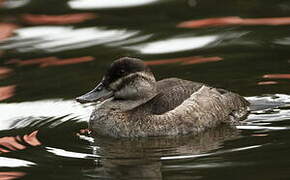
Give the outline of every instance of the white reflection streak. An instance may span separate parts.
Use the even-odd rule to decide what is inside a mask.
[[[254,126],[249,125],[245,126],[237,126],[237,129],[246,130],[287,130],[290,128],[288,127],[278,127],[262,126]]]
[[[218,38],[218,36],[204,36],[200,37],[189,37],[177,38],[159,41],[155,42],[147,43],[142,45],[134,46],[135,47],[130,46],[127,48],[137,50],[145,54],[155,54],[170,53],[195,49],[201,48],[211,43],[215,42]]]
[[[1,103],[0,106],[1,111],[0,122],[0,129],[9,129],[14,120],[18,118],[31,117],[59,117],[69,115],[68,117],[60,119],[64,121],[73,117],[77,117],[86,120],[88,120],[92,110],[92,107],[87,107],[85,108],[78,103],[72,100],[67,100],[53,99],[51,100],[44,100],[31,102],[11,103]]]
[[[279,102],[290,103],[290,96],[286,94],[274,94],[267,96],[263,97],[259,96],[246,97],[247,100],[252,101],[258,101],[273,102]]]
[[[257,148],[263,146],[261,145],[254,145],[252,146],[243,147],[239,148],[231,149],[223,151],[213,153],[209,153],[193,155],[177,156],[161,157],[161,160],[170,160],[187,159],[196,158],[209,156],[213,155],[217,155],[231,152],[234,152],[246,150]]]
[[[82,48],[96,45],[103,44],[110,42],[118,41],[129,38],[130,37],[136,34],[138,32],[127,32],[123,30],[98,30],[94,28],[86,28],[88,29],[76,30],[68,34],[67,36],[60,36],[59,39],[52,39],[57,37],[51,37],[51,39],[47,38],[48,42],[43,43],[34,47],[35,49],[37,48],[45,50],[51,52],[62,51],[66,50]],[[25,51],[25,48],[21,50]]]
[[[121,40],[125,40],[134,35],[137,34],[137,31],[117,30],[110,30],[95,28],[96,27],[75,29],[71,27],[42,26],[42,27],[23,28],[16,31],[17,36],[8,39],[6,44],[0,45],[0,48],[5,49],[17,48],[19,51],[23,52],[32,51],[38,49],[51,52],[82,48],[106,43],[116,42]],[[12,41],[10,44],[8,40]]]
[[[47,151],[59,156],[74,158],[98,158],[101,156],[91,154],[81,153],[68,151],[60,149],[50,147],[46,147]]]
[[[87,136],[83,135],[78,135],[80,139],[87,141],[91,143],[94,143],[94,138],[92,137]],[[93,146],[93,148],[94,148],[94,147]]]
[[[36,164],[28,161],[16,159],[12,158],[0,157],[0,167],[26,167],[31,166]]]
[[[44,41],[47,41],[51,36],[54,37],[60,36],[66,34],[67,34],[72,31],[72,27],[65,27],[45,26],[38,26],[40,27],[35,27],[23,28],[15,30],[15,32],[13,32],[17,35],[1,42],[7,42],[11,41],[13,43],[9,43],[1,45],[0,44],[0,49],[10,49],[27,47],[31,47],[36,46]]]
[[[221,163],[213,163],[201,164],[187,165],[189,164],[185,165],[168,165],[166,166],[165,164],[164,168],[169,169],[173,169],[180,168],[185,169],[202,168],[211,168],[220,167],[218,168],[223,167],[229,167],[234,165],[234,163],[232,162],[223,162]],[[241,165],[246,166],[250,164],[251,163],[240,163],[240,162],[236,165],[241,166]]]
[[[3,7],[12,9],[15,8],[21,7],[29,3],[31,1],[29,0],[6,0],[8,1],[4,1],[3,4],[1,4]]]
[[[21,39],[26,38],[30,38],[45,37],[49,35],[57,35],[62,36],[66,34],[68,32],[72,31],[72,27],[65,27],[47,26],[36,26],[38,27],[33,27],[17,29],[15,32],[18,36]]]
[[[287,38],[278,39],[273,42],[280,45],[290,45],[290,37],[285,37]]]
[[[140,6],[148,4],[151,4],[158,1],[159,0],[118,0],[120,1],[112,0],[72,0],[68,2],[68,5],[73,9],[96,9],[115,8],[123,8]]]
[[[67,34],[60,34],[52,36],[49,36],[45,39],[52,42],[43,43],[37,47],[40,48],[51,48],[59,46],[63,46],[75,43],[78,43],[100,39],[110,41],[114,38],[112,37],[118,38],[125,33],[124,31],[120,31],[114,30],[104,31],[93,28],[86,28],[82,29],[76,30],[66,33]]]

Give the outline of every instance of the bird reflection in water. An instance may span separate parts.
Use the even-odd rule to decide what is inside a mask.
[[[191,135],[170,137],[157,137],[133,139],[116,139],[95,137],[95,141],[93,145],[100,148],[94,153],[99,153],[103,154],[101,161],[101,168],[99,167],[95,168],[93,172],[92,170],[86,173],[93,174],[103,169],[103,177],[115,178],[122,177],[125,179],[141,179],[145,178],[158,179],[163,179],[162,172],[164,170],[167,158],[171,159],[186,160],[189,154],[192,159],[195,155],[198,157],[204,154],[217,149],[221,147],[224,141],[231,140],[239,137],[239,132],[237,129],[227,126],[219,126],[221,127],[214,128],[195,136]]]
[[[220,126],[194,136],[193,135],[164,137],[155,137],[131,139],[126,138],[122,139],[118,139],[103,137],[93,137],[94,141],[90,142],[86,141],[89,145],[92,157],[99,157],[96,164],[92,164],[83,167],[82,173],[92,176],[111,178],[125,177],[128,179],[140,179],[145,178],[162,179],[162,172],[168,163],[174,162],[174,159],[181,161],[183,160],[188,161],[188,156],[191,160],[195,157],[214,155],[215,152],[208,152],[220,149],[224,141],[231,140],[239,137],[239,130],[228,126]],[[61,149],[65,147],[66,151],[69,151],[68,146],[74,144],[74,149],[80,141],[75,141],[76,138],[83,140],[86,138],[92,138],[86,133],[90,132],[84,127],[88,124],[78,124],[71,121],[61,122],[54,121],[45,122],[41,121],[41,127],[23,135],[8,136],[0,138],[1,154],[7,154],[19,151],[39,146],[48,147],[52,146]],[[9,172],[1,172],[0,177],[6,175],[13,179],[18,176],[25,176],[25,172],[16,172],[10,176]],[[55,156],[53,162],[61,161],[60,156]],[[45,155],[46,148],[39,148]],[[55,123],[52,128],[44,128]],[[94,159],[89,159],[85,162],[90,162]],[[170,158],[170,161],[165,160]],[[32,161],[37,163],[37,160]],[[66,138],[64,140],[59,138]],[[32,124],[37,123],[31,122]]]

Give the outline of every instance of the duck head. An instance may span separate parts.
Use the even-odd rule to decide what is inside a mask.
[[[110,98],[114,100],[138,102],[133,106],[139,105],[149,100],[154,97],[157,93],[156,86],[156,81],[150,69],[146,66],[142,60],[134,58],[124,57],[113,62],[103,77],[101,81],[94,89],[87,93],[75,99],[81,103],[85,103],[101,101],[102,102]]]

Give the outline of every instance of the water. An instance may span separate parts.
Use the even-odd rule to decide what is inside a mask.
[[[0,179],[147,179],[289,179],[290,118],[289,69],[290,58],[289,51],[290,3],[286,1],[256,1],[170,0],[125,0],[121,1],[103,0],[38,1],[34,0],[0,0]],[[106,68],[113,60],[123,56],[130,56],[142,58],[150,65],[158,79],[169,77],[177,77],[207,83],[213,86],[221,87],[237,92],[256,104],[256,110],[251,113],[244,124],[234,129],[225,126],[211,129],[197,136],[164,137],[159,138],[121,139],[91,137],[85,132],[89,115],[93,107],[80,105],[74,101],[75,97],[91,89],[100,79]]]

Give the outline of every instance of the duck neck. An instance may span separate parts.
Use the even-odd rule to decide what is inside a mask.
[[[122,111],[126,111],[131,110],[147,102],[153,98],[158,94],[157,89],[156,81],[152,73],[146,72],[148,73],[143,73],[139,72],[141,73],[136,73],[136,78],[135,76],[134,80],[129,83],[128,83],[121,89],[114,94],[114,99],[112,102],[112,106],[116,107],[116,106]]]
[[[123,112],[131,110],[143,104],[144,104],[152,99],[157,95],[157,91],[155,87],[154,89],[143,91],[142,92],[142,96],[139,96],[135,99],[125,99],[127,100],[119,99],[115,99],[111,102],[112,108],[117,109],[118,109]]]

